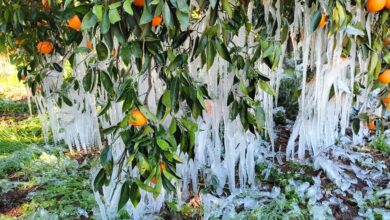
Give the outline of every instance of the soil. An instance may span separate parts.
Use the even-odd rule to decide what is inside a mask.
[[[17,217],[22,215],[23,213],[21,207],[22,204],[29,201],[27,198],[28,193],[34,191],[36,188],[36,186],[30,186],[24,189],[18,189],[10,191],[4,194],[0,194],[0,213],[12,217]]]
[[[95,158],[96,157],[100,155],[100,151],[95,148],[91,151],[83,151],[85,150],[78,152],[71,152],[69,151],[65,153],[65,155],[72,159],[76,160],[79,164],[81,164],[87,159]]]

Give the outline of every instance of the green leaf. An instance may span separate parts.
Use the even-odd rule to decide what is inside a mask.
[[[171,101],[172,106],[171,107],[176,113],[178,109],[178,102],[180,87],[180,81],[178,77],[174,77],[171,83],[170,89]]]
[[[110,9],[109,12],[109,19],[111,24],[114,24],[121,20],[121,17],[118,11],[118,9],[114,8],[116,9]]]
[[[197,95],[196,93],[197,97],[197,98],[199,102],[202,106],[205,110],[206,108],[206,107],[203,97],[204,94],[202,93],[201,89],[197,89]]]
[[[138,186],[142,189],[148,192],[154,192],[154,189],[148,185],[144,184],[144,183],[137,179],[136,178],[135,182],[137,185]]]
[[[101,132],[104,136],[105,135],[113,133],[117,128],[118,130],[118,126],[116,125],[109,127],[102,130]]]
[[[355,134],[359,134],[358,133],[360,129],[360,122],[359,118],[355,118],[354,120],[353,118],[352,125],[353,131]]]
[[[320,22],[322,15],[320,10],[317,10],[313,15],[311,19],[311,24],[310,29],[311,27],[311,32],[314,32],[317,28]]]
[[[100,162],[102,166],[104,166],[111,160],[112,160],[111,146],[109,145],[103,149],[100,156]]]
[[[147,159],[141,154],[142,155],[138,156],[138,161],[137,166],[139,170],[140,173],[143,174],[147,171],[150,170],[150,165]]]
[[[387,64],[390,64],[390,52],[387,52],[384,56],[383,58]]]
[[[222,0],[222,6],[225,12],[227,13],[230,18],[233,16],[233,11],[230,4],[229,0]]]
[[[69,4],[73,2],[73,0],[66,0],[64,5],[64,9],[66,9]]]
[[[160,149],[164,151],[168,151],[170,148],[170,147],[169,143],[162,139],[157,139],[157,144],[160,148]]]
[[[210,41],[207,45],[206,50],[206,55],[207,69],[210,69],[212,66],[213,65],[216,53],[215,49],[213,45],[215,44],[211,42]]]
[[[270,87],[268,83],[262,80],[260,80],[259,83],[260,88],[267,93],[273,96],[276,96],[276,94],[274,90]]]
[[[159,122],[158,121],[158,120],[155,115],[154,115],[149,111],[147,107],[142,105],[143,106],[139,106],[139,110],[144,114],[146,118],[154,122],[155,123]]]
[[[128,13],[129,15],[133,15],[132,4],[133,0],[126,0],[123,5],[124,11]]]
[[[189,13],[184,13],[178,10],[176,12],[176,16],[180,24],[181,29],[185,30],[186,29],[188,28],[189,24]]]
[[[131,185],[130,194],[130,198],[132,203],[134,207],[138,207],[136,206],[139,204],[141,197],[140,191],[138,186],[135,182]]]
[[[58,72],[62,72],[63,70],[63,68],[57,63],[53,63],[53,65],[54,69]]]
[[[215,42],[215,45],[219,55],[224,59],[230,63],[232,63],[232,62],[229,51],[228,50],[223,42],[219,39],[213,42]]]
[[[259,104],[256,109],[256,124],[259,130],[260,129],[265,128],[265,124],[266,118],[264,110],[262,105]]]
[[[103,115],[107,112],[111,105],[111,103],[109,100],[107,103],[103,108],[98,114],[98,118],[99,117]]]
[[[62,98],[66,105],[67,104],[69,106],[73,106],[73,104],[71,100],[65,95],[62,95]]]
[[[186,0],[176,0],[177,4],[177,9],[184,13],[188,13],[186,14],[190,13],[190,9],[188,5]]]
[[[97,191],[101,189],[104,183],[106,178],[106,174],[104,169],[102,167],[98,173],[95,178],[94,181],[93,186],[94,184],[94,190]]]
[[[120,7],[122,3],[120,2],[115,2],[111,4],[110,3],[109,8],[110,10],[119,8]]]
[[[163,103],[165,107],[170,108],[171,106],[171,97],[170,90],[166,90],[163,95],[162,98],[162,103]]]
[[[120,52],[120,56],[122,59],[125,65],[127,66],[129,65],[132,53],[131,48],[129,45],[125,45],[121,48]]]
[[[83,87],[86,92],[87,92],[91,91],[92,87],[93,78],[93,74],[92,70],[89,70],[85,76],[84,75],[83,82]]]
[[[163,8],[163,16],[164,20],[163,18],[165,24],[168,28],[172,28],[173,26],[173,21],[171,13],[171,11],[167,2],[165,2]]]
[[[107,59],[108,55],[108,49],[104,43],[102,42],[100,42],[100,43],[96,45],[97,56],[99,61],[105,61],[103,60]]]
[[[213,9],[214,9],[216,5],[218,0],[210,0],[210,4]]]
[[[153,16],[149,11],[147,7],[144,7],[144,9],[141,17],[139,23],[141,25],[146,24],[151,22],[153,18]]]
[[[174,39],[172,43],[172,48],[174,48],[174,49],[182,45],[188,37],[191,32],[189,31],[183,31],[185,32],[180,32],[179,35],[177,35]]]
[[[82,21],[81,30],[86,30],[95,26],[98,20],[97,19],[96,14],[95,16],[91,10],[90,12],[89,12],[84,16]]]
[[[121,192],[118,204],[118,211],[123,208],[129,199],[130,194],[131,196],[130,191],[131,191],[129,186],[129,182],[127,181],[122,185]]]
[[[103,18],[103,7],[104,6],[100,5],[96,4],[98,5],[94,5],[92,12],[96,15],[98,22],[101,22]]]
[[[106,71],[101,71],[100,74],[100,81],[103,86],[107,92],[111,93],[114,89],[113,88],[113,84],[110,77]]]
[[[104,34],[108,33],[108,32],[110,28],[110,20],[108,10],[106,9],[104,13],[102,22],[101,26],[101,30],[102,34]]]

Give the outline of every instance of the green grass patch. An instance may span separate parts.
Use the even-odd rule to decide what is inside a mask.
[[[10,100],[0,99],[0,114],[3,115],[9,115],[14,116],[18,114],[25,114],[29,113],[29,106],[27,101],[16,101]],[[36,105],[33,103],[31,103],[33,114],[37,112]]]
[[[372,142],[371,145],[371,147],[375,148],[377,150],[385,156],[389,156],[390,154],[390,146],[388,142],[387,143],[387,139],[386,135],[382,134],[379,134],[381,135],[375,137]]]
[[[34,116],[20,121],[14,117],[6,120],[0,121],[0,155],[8,154],[16,151],[25,149],[28,145],[32,144],[36,144],[40,145],[44,143],[44,140],[41,125],[38,117]]]

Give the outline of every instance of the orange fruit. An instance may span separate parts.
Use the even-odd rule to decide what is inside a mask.
[[[117,53],[115,49],[113,49],[111,53],[112,56],[115,57],[116,57]]]
[[[156,27],[160,25],[162,21],[162,16],[155,16],[152,21],[152,27]]]
[[[15,40],[15,44],[17,45],[21,45],[25,43],[25,40]]]
[[[144,0],[134,0],[133,3],[135,6],[139,7],[143,7],[145,2]]]
[[[21,78],[24,82],[26,79],[26,75],[22,75]]]
[[[151,180],[152,183],[155,184],[157,183],[157,178],[155,177],[154,176]]]
[[[163,162],[161,162],[159,163],[161,170],[165,170],[166,168],[166,164]]]
[[[213,109],[213,104],[211,100],[205,100],[206,112],[210,114],[212,113]]]
[[[378,78],[378,79],[380,82],[385,84],[390,83],[390,69],[385,70],[383,73],[381,73]]]
[[[37,26],[40,27],[48,27],[48,25],[47,21],[43,20],[41,21],[37,21]]]
[[[348,56],[344,55],[341,55],[341,60],[344,61],[348,61],[349,57],[348,59]]]
[[[48,9],[52,8],[51,7],[51,6],[48,0],[42,0],[42,4],[43,8]]]
[[[390,37],[385,37],[383,40],[384,47],[386,47],[390,46]],[[387,1],[390,2],[390,0]]]
[[[68,21],[69,27],[75,30],[80,31],[81,27],[81,22],[80,18],[76,15],[75,14],[72,18],[68,19]]]
[[[147,124],[147,120],[145,116],[144,116],[140,110],[136,109],[134,109],[128,114],[130,114],[130,118],[128,120],[129,123],[134,126],[143,126]]]
[[[390,92],[389,92],[386,98],[383,99],[383,102],[386,107],[387,105],[387,110],[390,110]]]
[[[53,50],[53,46],[51,42],[47,41],[43,41],[38,43],[37,48],[38,52],[42,54],[50,54]]]
[[[388,9],[390,9],[390,0],[387,0],[386,3],[385,7]]]
[[[371,130],[375,130],[376,126],[375,128],[375,120],[373,119],[371,119],[369,123],[368,128]]]
[[[89,48],[87,49],[92,50],[92,43],[88,40],[86,43],[86,48]]]
[[[327,16],[326,15],[322,15],[321,18],[320,22],[318,26],[322,28],[323,27],[327,24]]]
[[[386,0],[368,0],[366,6],[367,11],[371,13],[375,13],[380,11],[381,10],[385,7],[387,3]]]

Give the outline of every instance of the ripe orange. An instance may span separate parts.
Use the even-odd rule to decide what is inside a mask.
[[[348,56],[344,55],[341,55],[341,60],[344,61],[348,61],[349,57],[348,59]]]
[[[145,2],[144,0],[134,0],[133,3],[135,6],[139,7],[143,7]]]
[[[38,43],[37,48],[38,52],[42,54],[50,54],[53,50],[53,46],[51,42],[47,41],[43,41]]]
[[[390,9],[390,0],[387,0],[386,3],[385,7],[388,9]]]
[[[212,101],[207,99],[206,101],[205,99],[206,112],[209,114],[211,114],[213,110],[213,105]]]
[[[390,83],[390,69],[385,70],[383,73],[381,73],[378,78],[378,79],[380,82],[385,84]]]
[[[51,6],[48,0],[42,0],[42,4],[43,8],[48,9],[52,8],[51,7]]]
[[[154,176],[151,180],[152,183],[155,184],[157,183],[157,178],[155,177]]]
[[[165,170],[166,168],[166,164],[163,162],[161,162],[159,163],[161,170]]]
[[[37,88],[38,93],[39,92],[42,92],[43,90],[43,89],[42,85],[39,84]]]
[[[87,49],[92,50],[92,43],[88,40],[86,43],[86,48],[89,48]]]
[[[387,3],[386,0],[368,0],[366,6],[367,11],[371,13],[375,13],[381,10],[385,7]]]
[[[116,57],[117,53],[115,49],[113,49],[111,53],[112,56],[115,57]]]
[[[144,116],[140,110],[136,109],[134,109],[128,114],[130,114],[130,118],[128,120],[129,123],[134,126],[143,126],[147,124],[147,120],[145,116]]]
[[[17,45],[21,45],[25,43],[25,40],[15,40],[15,44]]]
[[[322,28],[323,27],[327,24],[327,16],[326,15],[322,15],[321,18],[320,22],[318,26]]]
[[[374,119],[370,119],[370,121],[368,127],[370,130],[375,130],[376,126],[375,128],[375,120]]]
[[[162,21],[162,16],[155,16],[152,21],[152,27],[155,27],[160,25]]]
[[[69,27],[75,30],[80,31],[81,27],[81,22],[80,18],[76,15],[75,14],[72,18],[68,19],[68,21]]]
[[[383,40],[384,47],[386,47],[390,46],[390,37],[385,37]],[[387,1],[390,2],[390,0]]]
[[[48,27],[48,24],[46,20],[40,20],[42,21],[37,21],[37,26],[40,27]]]
[[[389,92],[386,98],[383,99],[383,102],[386,107],[387,107],[387,110],[390,110],[390,92]]]

